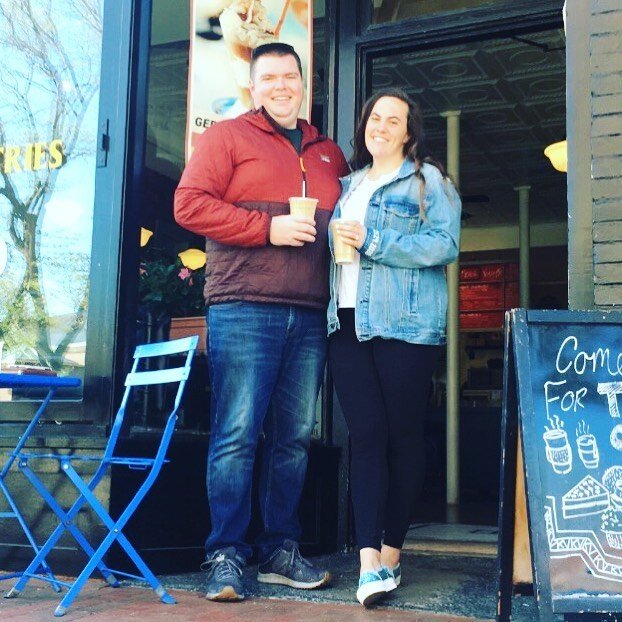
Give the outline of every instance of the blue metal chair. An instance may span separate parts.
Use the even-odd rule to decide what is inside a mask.
[[[162,467],[177,419],[177,414],[198,341],[197,336],[172,341],[138,346],[134,354],[134,363],[125,383],[126,388],[104,454],[100,456],[77,456],[27,453],[22,451],[18,454],[18,466],[61,521],[13,588],[7,593],[6,598],[17,597],[31,578],[52,582],[51,578],[44,574],[37,574],[37,570],[65,531],[69,531],[90,559],[73,584],[54,580],[69,589],[53,614],[58,617],[64,615],[96,567],[111,586],[118,587],[117,575],[148,582],[163,603],[172,604],[176,602],[166,591],[123,533],[123,529],[155,481]],[[166,422],[158,448],[153,458],[119,456],[114,453],[132,388],[165,383],[178,383],[173,409]],[[93,493],[109,468],[119,466],[147,471],[145,479],[119,518],[113,519]],[[58,461],[61,469],[75,485],[80,494],[71,507],[65,511],[29,466],[29,461],[35,459],[54,459]],[[85,504],[90,505],[109,531],[97,549],[93,549],[73,520]],[[115,541],[123,548],[137,568],[140,575],[135,575],[107,568],[102,558]],[[186,353],[185,364],[181,367],[144,371],[139,370],[140,361],[149,358],[182,354]],[[72,463],[80,461],[95,461],[99,463],[94,474],[88,483],[79,475]]]
[[[37,556],[40,550],[24,518],[6,485],[6,478],[12,466],[29,439],[57,389],[78,386],[82,383],[79,378],[35,375],[24,375],[12,373],[0,373],[0,388],[23,389],[48,389],[48,393],[23,433],[14,449],[9,455],[6,463],[0,472],[0,490],[3,494],[11,510],[4,512],[0,512],[0,519],[17,519],[27,539]],[[50,580],[55,591],[60,592],[59,585],[47,563],[43,555],[40,560],[40,565],[37,571],[47,576]],[[0,580],[5,580],[22,576],[21,571],[0,575]]]

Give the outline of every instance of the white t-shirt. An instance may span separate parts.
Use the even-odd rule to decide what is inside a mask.
[[[372,195],[378,188],[392,180],[399,172],[401,166],[394,170],[372,181],[366,176],[351,193],[341,209],[341,218],[350,221],[355,220],[364,225],[367,208]],[[337,299],[339,308],[355,308],[357,287],[360,264],[360,257],[357,251],[353,263],[342,265]]]

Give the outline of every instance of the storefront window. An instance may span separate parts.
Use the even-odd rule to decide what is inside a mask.
[[[400,21],[404,19],[421,17],[482,7],[498,4],[507,4],[507,0],[373,0],[372,24]]]
[[[205,326],[202,290],[203,264],[185,263],[187,258],[195,258],[205,246],[205,239],[177,226],[173,215],[174,193],[185,165],[187,128],[191,22],[195,25],[192,69],[193,87],[199,94],[191,111],[190,134],[198,136],[211,123],[245,112],[246,94],[234,78],[234,70],[240,70],[239,62],[232,62],[230,45],[232,35],[223,14],[227,4],[200,0],[193,3],[172,3],[168,0],[153,0],[152,9],[147,101],[145,154],[140,197],[137,208],[144,233],[140,256],[141,264],[138,309],[138,341],[152,341],[189,334],[204,334]],[[309,4],[308,0],[293,0],[287,5],[277,0],[261,0],[269,23],[274,27],[286,11],[279,39],[294,44],[302,58],[305,83],[312,93],[311,120],[322,132],[326,131],[326,85],[325,74],[327,39],[325,0],[314,0],[313,5],[313,50],[308,50]],[[180,428],[206,428],[209,420],[206,412],[209,402],[205,341],[202,337],[181,414]],[[146,392],[144,406],[134,418],[134,426],[158,426],[161,422],[163,398],[157,391]],[[307,69],[313,70],[312,78],[307,80]],[[317,423],[316,436],[320,436],[321,425]],[[306,104],[300,114],[307,116]]]
[[[17,369],[23,372],[83,375],[85,361],[95,177],[102,34],[103,0],[59,0],[53,3],[42,0],[3,0],[0,4],[0,47],[3,51],[0,72],[2,95],[0,99],[0,367],[2,371]]]

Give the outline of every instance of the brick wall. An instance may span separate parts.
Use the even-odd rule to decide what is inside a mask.
[[[594,297],[596,306],[607,307],[613,305],[622,306],[622,4],[621,0],[591,0],[590,47],[591,157],[593,216],[594,266]],[[573,67],[568,67],[567,71],[571,72]]]

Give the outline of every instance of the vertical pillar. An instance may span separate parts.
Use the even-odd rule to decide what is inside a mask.
[[[519,260],[520,282],[520,306],[527,309],[530,305],[530,229],[529,204],[529,197],[530,185],[523,185],[513,188],[518,192],[519,202]]]
[[[514,540],[514,554],[513,583],[533,583],[530,547],[530,538],[528,530],[527,509],[523,465],[523,455],[521,442],[519,438],[515,497]],[[530,250],[529,185],[524,185],[513,188],[518,193],[519,207],[519,265],[520,307],[529,308],[530,270]]]
[[[447,395],[446,416],[446,486],[447,490],[446,497],[448,509],[447,522],[457,522],[457,516],[456,507],[459,502],[460,469],[459,460],[460,456],[459,433],[459,406],[460,374],[459,363],[460,354],[459,347],[459,260],[447,266],[448,304],[447,317],[447,350],[446,391]],[[458,188],[459,185],[460,127],[459,120],[460,110],[452,110],[440,114],[447,120],[447,171]]]
[[[594,215],[591,174],[592,152],[592,126],[591,107],[594,100],[591,87],[597,83],[606,84],[598,74],[591,74],[592,63],[584,60],[590,58],[590,34],[592,2],[566,2],[566,65],[569,69],[566,73],[566,131],[568,146],[567,196],[568,202],[568,309],[591,309],[595,306],[593,219]],[[602,20],[604,15],[593,19]],[[611,13],[612,18],[618,14]]]

